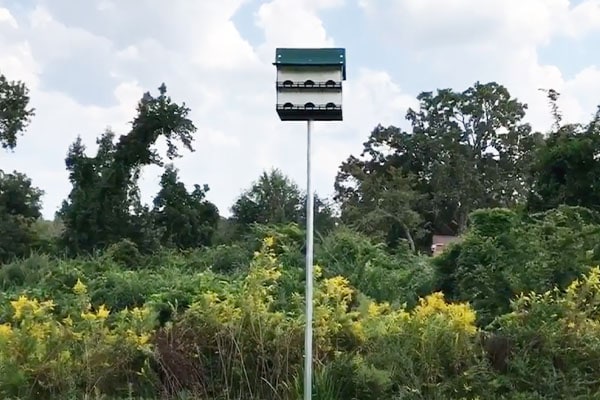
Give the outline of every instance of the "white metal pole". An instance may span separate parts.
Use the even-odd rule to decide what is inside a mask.
[[[307,200],[306,213],[307,217],[306,222],[306,292],[305,296],[306,308],[305,347],[304,392],[304,400],[312,400],[312,344],[313,334],[312,330],[313,318],[313,254],[314,204],[314,197],[312,188],[311,173],[311,137],[313,121],[308,119],[307,124]]]

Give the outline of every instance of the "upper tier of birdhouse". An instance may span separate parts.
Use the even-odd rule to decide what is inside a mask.
[[[276,60],[274,64],[277,69],[277,104],[276,109],[281,120],[342,120],[342,81],[346,79],[345,48],[277,48],[276,53]]]

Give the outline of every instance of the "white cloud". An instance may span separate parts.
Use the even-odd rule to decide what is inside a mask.
[[[105,38],[92,34],[84,29],[66,26],[53,18],[49,11],[43,7],[38,6],[33,11],[30,16],[29,24],[31,37],[35,37],[36,51],[36,57],[46,62],[53,61],[57,59],[67,59],[80,56],[82,52],[88,52],[91,48],[96,52],[100,51],[107,55],[111,50],[111,42]]]
[[[39,67],[32,54],[31,47],[27,41],[23,40],[19,31],[19,26],[16,20],[10,11],[5,8],[0,8],[0,72],[12,80],[24,80],[28,82],[30,86],[35,86],[38,84],[37,75],[39,72]]]
[[[256,24],[264,31],[265,42],[262,48],[262,55],[266,51],[270,52],[276,47],[328,47],[334,45],[334,40],[327,33],[323,23],[316,13],[316,9],[323,7],[331,7],[340,5],[341,1],[329,0],[313,0],[309,1],[287,0],[273,0],[261,5],[256,15]],[[272,58],[273,54],[267,54]]]
[[[269,0],[256,4],[246,0],[199,1],[175,0],[168,5],[157,0],[119,2],[112,0],[38,0],[28,15],[0,8],[0,70],[12,79],[23,79],[31,89],[32,104],[38,111],[28,132],[22,137],[14,154],[0,155],[1,168],[22,170],[47,192],[45,214],[50,217],[70,189],[63,161],[68,147],[80,133],[93,152],[95,139],[109,125],[119,135],[127,132],[140,95],[164,82],[174,101],[188,105],[198,130],[194,146],[198,151],[175,161],[185,184],[209,183],[209,197],[225,215],[236,196],[265,169],[277,166],[304,187],[306,162],[305,124],[280,122],[274,108],[275,99],[273,62],[275,47],[308,47],[337,46],[336,33],[329,30],[319,13],[346,5],[345,0]],[[408,62],[419,56],[429,64],[427,72],[460,90],[478,80],[499,80],[521,99],[531,104],[531,119],[543,124],[548,123],[548,103],[538,87],[553,87],[562,92],[561,104],[570,118],[586,117],[593,109],[600,79],[598,66],[585,69],[567,80],[558,67],[539,63],[537,48],[558,34],[582,37],[597,29],[597,0],[589,0],[571,9],[567,0],[488,0],[488,7],[480,7],[480,0],[455,0],[444,2],[429,0],[386,2],[379,0],[360,0],[381,35],[387,37],[385,51],[398,52],[409,49]],[[316,123],[314,137],[314,175],[317,192],[329,196],[338,165],[350,154],[358,154],[367,136],[377,123],[403,125],[407,106],[416,106],[415,93],[407,94],[404,88],[412,77],[392,75],[395,71],[369,67],[370,60],[354,57],[349,79],[344,84],[344,121]],[[262,43],[252,43],[234,26],[233,19],[243,5],[253,5],[255,9],[245,8],[263,34]],[[141,185],[146,202],[156,193],[159,168],[145,169]]]
[[[0,8],[0,24],[6,24],[10,26],[12,28],[17,30],[18,26],[17,22],[10,11],[8,9],[4,8]]]
[[[129,122],[134,115],[136,102],[147,89],[156,92],[155,88],[164,80],[174,101],[185,101],[192,111],[191,116],[198,128],[195,153],[185,155],[174,163],[181,169],[181,177],[188,185],[207,182],[212,187],[208,197],[217,203],[224,214],[240,191],[263,170],[277,164],[292,174],[302,164],[303,154],[296,151],[301,141],[292,126],[280,124],[274,111],[273,68],[269,61],[260,60],[248,42],[240,36],[230,19],[242,1],[205,2],[193,3],[178,1],[168,7],[137,7],[128,12],[127,5],[114,8],[104,1],[101,14],[92,12],[100,2],[80,4],[76,7],[81,18],[74,18],[64,10],[66,2],[58,0],[37,7],[23,20],[22,47],[29,41],[33,43],[32,57],[41,67],[24,80],[29,84],[42,76],[44,69],[79,58],[83,54],[104,54],[93,67],[114,87],[102,86],[112,94],[113,104],[109,106],[84,106],[71,95],[44,87],[32,87],[32,103],[39,111],[26,136],[22,138],[15,154],[8,155],[2,167],[16,168],[29,174],[38,185],[47,190],[45,215],[51,216],[70,189],[63,161],[67,148],[80,133],[93,155],[95,138],[109,125],[119,135],[127,132]],[[159,168],[146,168],[140,183],[144,200],[148,201],[156,192]],[[27,59],[14,48],[3,54],[6,60],[12,57],[21,61]],[[141,26],[134,23],[136,19],[145,21],[143,33],[134,31]],[[97,94],[82,86],[92,100]],[[85,69],[72,72],[87,74],[91,70]],[[86,79],[96,80],[102,76],[94,75]],[[69,77],[69,71],[64,71],[63,77]],[[266,30],[271,22],[265,21]],[[8,64],[3,60],[2,69]]]
[[[408,107],[416,107],[418,103],[414,96],[403,93],[401,89],[386,71],[374,70],[367,68],[359,68],[357,76],[346,84],[344,96],[345,105],[345,119],[348,125],[358,128],[359,134],[363,136],[380,122],[384,126],[393,124],[397,126],[401,124]]]
[[[564,94],[561,105],[567,102],[578,105],[578,108],[570,112],[571,122],[577,122],[590,120],[598,105],[600,105],[600,66],[590,66],[579,72],[573,79],[566,81],[562,90]]]
[[[563,35],[567,34],[581,36],[600,29],[600,0],[585,0],[573,8],[569,0],[485,0],[485,7],[480,0],[456,0],[450,1],[428,0],[404,0],[391,3],[384,0],[360,0],[359,4],[383,31],[391,31],[401,35],[401,42],[405,42],[417,47],[433,48],[446,46],[475,45],[485,45],[493,42],[500,45],[545,44],[555,35]]]
[[[589,115],[591,105],[583,99],[588,91],[579,81],[590,83],[589,74],[580,74],[571,79],[566,78],[557,66],[541,64],[537,53],[540,46],[549,44],[554,37],[565,36],[581,38],[600,30],[600,0],[585,0],[574,7],[569,0],[487,0],[484,8],[479,0],[457,0],[442,2],[435,0],[408,0],[396,2],[391,8],[388,2],[381,0],[361,0],[360,4],[372,22],[377,24],[378,32],[389,42],[393,40],[410,51],[436,75],[445,78],[446,86],[459,90],[471,85],[475,80],[486,81],[496,81],[506,86],[512,94],[529,105],[527,119],[536,129],[547,130],[552,123],[546,97],[538,88],[553,88],[564,93],[560,102],[567,120],[576,120]]]
[[[570,17],[565,28],[565,33],[575,37],[581,37],[592,32],[600,32],[600,0],[588,0],[579,4],[572,9],[569,15]]]
[[[208,143],[217,147],[223,147],[227,148],[232,147],[239,147],[240,143],[238,139],[234,136],[228,135],[222,131],[216,130],[212,130],[206,133],[206,139]]]

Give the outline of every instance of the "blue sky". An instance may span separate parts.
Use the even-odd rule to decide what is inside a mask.
[[[600,38],[600,0],[206,0],[200,1],[178,0],[0,0],[0,71],[10,78],[26,81],[38,113],[14,153],[0,153],[0,169],[25,171],[44,192],[44,215],[50,219],[70,189],[63,161],[69,145],[80,135],[93,153],[96,138],[109,126],[118,134],[126,133],[141,94],[165,82],[174,101],[187,103],[198,128],[194,153],[187,153],[175,163],[188,187],[195,183],[210,185],[209,197],[226,216],[233,201],[264,169],[279,167],[303,188],[305,183],[305,130],[302,123],[281,123],[274,110],[274,68],[271,64],[276,47],[346,47],[349,79],[344,83],[344,122],[316,124],[314,143],[314,173],[316,188],[320,196],[331,196],[338,165],[351,154],[358,154],[371,129],[378,124],[407,126],[404,116],[419,92],[447,86],[462,91],[476,81],[496,81],[507,86],[511,93],[529,105],[528,121],[538,130],[546,130],[551,123],[545,98],[538,87],[554,88],[562,93],[561,106],[568,121],[587,121],[600,101],[600,54],[596,51]],[[144,200],[149,202],[156,192],[160,171],[157,167],[144,169],[141,187]]]

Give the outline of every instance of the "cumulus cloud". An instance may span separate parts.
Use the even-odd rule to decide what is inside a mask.
[[[0,8],[0,24],[6,24],[12,28],[17,30],[18,26],[18,25],[15,19],[9,10],[5,8]]]
[[[487,0],[484,7],[479,0],[457,0],[444,2],[437,0],[404,0],[391,3],[384,0],[359,0],[360,5],[385,33],[392,31],[402,34],[400,42],[426,48],[463,45],[484,45],[491,42],[498,44],[506,43],[512,45],[519,43],[536,44],[547,43],[553,36],[567,34],[581,36],[600,29],[600,0],[585,0],[575,6],[568,0]]]
[[[12,79],[22,79],[28,84],[37,114],[14,154],[0,154],[1,168],[22,170],[46,191],[45,215],[50,218],[70,189],[64,165],[66,150],[79,134],[94,152],[96,138],[108,125],[119,135],[127,132],[138,98],[164,81],[174,101],[187,103],[198,129],[194,152],[175,162],[185,183],[209,183],[209,197],[225,215],[236,196],[266,168],[279,167],[303,187],[305,179],[305,123],[282,123],[276,116],[273,60],[276,47],[319,47],[338,46],[338,32],[331,31],[322,15],[326,12],[350,12],[354,2],[341,0],[234,0],[204,1],[174,0],[168,4],[155,0],[128,2],[112,0],[34,0],[27,6],[6,0],[3,4],[14,4],[0,9],[0,70]],[[450,2],[427,0],[360,0],[361,8],[373,23],[359,34],[369,35],[386,49],[379,61],[387,59],[387,52],[402,52],[406,65],[420,58],[427,67],[417,72],[459,89],[471,84],[475,79],[500,81],[522,100],[532,104],[531,119],[543,125],[549,121],[546,101],[538,87],[553,87],[564,93],[561,104],[570,118],[584,118],[592,112],[600,78],[598,66],[584,69],[567,79],[557,66],[541,64],[536,49],[559,35],[579,39],[598,30],[598,0],[585,0],[574,6],[565,0],[487,0],[488,7],[480,7],[480,0],[454,0]],[[353,56],[348,79],[344,84],[344,122],[315,123],[314,148],[314,174],[316,190],[322,195],[330,195],[338,165],[350,154],[359,152],[368,134],[377,123],[402,125],[407,107],[416,105],[415,93],[407,93],[405,87],[412,77],[394,75],[395,70],[370,67],[370,60]],[[248,40],[233,21],[242,8],[251,15],[262,36],[257,40]],[[157,191],[159,168],[145,169],[141,185],[144,200],[148,201]]]
[[[256,24],[263,30],[265,39],[263,44],[258,50],[264,59],[273,56],[272,51],[277,47],[331,47],[335,44],[333,38],[328,35],[322,21],[316,12],[318,9],[338,6],[343,2],[335,0],[311,0],[307,1],[287,0],[272,0],[261,5],[256,14]]]
[[[381,0],[360,0],[359,4],[376,26],[380,36],[388,41],[394,40],[398,47],[406,49],[428,66],[429,72],[437,76],[444,76],[448,86],[460,89],[472,84],[475,80],[488,81],[492,80],[506,85],[512,94],[529,105],[528,120],[539,130],[549,129],[551,122],[547,101],[541,89],[553,88],[563,93],[561,104],[567,120],[576,120],[587,117],[592,106],[583,99],[588,91],[585,85],[590,84],[590,73],[580,73],[569,80],[556,65],[546,65],[540,62],[538,52],[540,46],[547,45],[558,36],[579,39],[600,31],[600,0],[584,0],[576,4],[567,0],[488,0],[483,8],[479,0],[457,0],[449,2],[442,2],[435,0],[407,0],[391,3]]]
[[[209,197],[226,214],[235,197],[264,169],[276,166],[301,182],[305,171],[304,138],[304,130],[297,125],[280,123],[274,109],[275,94],[273,83],[275,72],[271,64],[282,23],[290,23],[300,12],[306,24],[294,25],[294,34],[283,39],[286,45],[320,46],[332,43],[317,15],[318,10],[343,4],[337,0],[312,0],[308,2],[288,2],[290,9],[280,0],[265,3],[256,10],[257,23],[265,34],[264,45],[254,49],[241,35],[231,20],[244,1],[192,2],[177,0],[167,7],[154,0],[132,3],[118,3],[106,0],[74,3],[64,0],[40,1],[18,20],[20,41],[10,47],[4,43],[0,67],[8,73],[9,60],[30,61],[27,72],[14,77],[24,79],[32,89],[32,102],[39,112],[16,152],[3,158],[3,168],[15,168],[27,173],[46,190],[45,215],[50,217],[70,190],[63,161],[68,147],[79,133],[93,154],[96,138],[108,125],[118,134],[126,133],[137,101],[145,90],[154,90],[164,80],[174,101],[185,101],[192,111],[191,115],[198,128],[195,152],[175,162],[185,183],[210,183]],[[157,189],[159,169],[150,167],[144,171],[141,186],[144,200],[148,201]],[[321,179],[317,189],[322,191],[331,188],[331,180]],[[61,77],[48,73],[63,69]],[[1,21],[11,21],[9,12]],[[320,27],[316,35],[311,37],[315,27]],[[315,173],[322,175],[318,164]],[[27,48],[32,57],[25,57]]]

